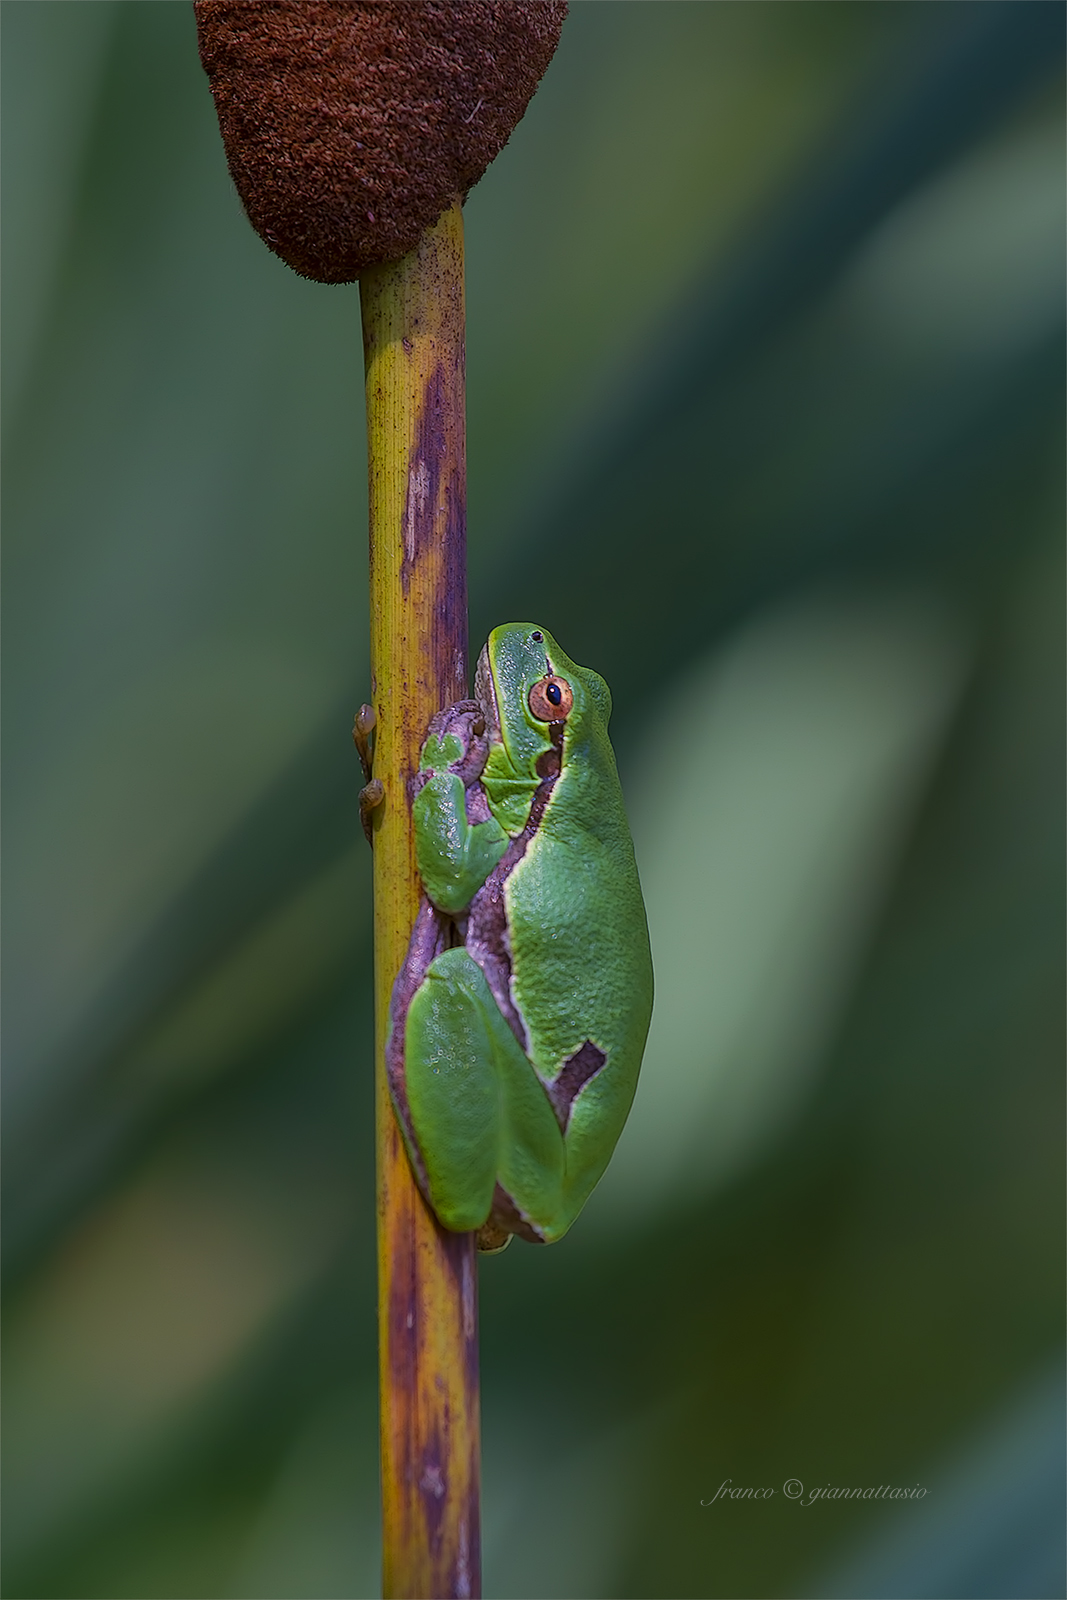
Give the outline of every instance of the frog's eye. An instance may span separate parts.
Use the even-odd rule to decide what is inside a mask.
[[[531,686],[528,699],[530,710],[536,720],[552,723],[565,721],[573,705],[573,694],[569,683],[563,678],[553,675],[548,675]]]

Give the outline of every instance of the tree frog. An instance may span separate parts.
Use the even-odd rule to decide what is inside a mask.
[[[417,1181],[443,1226],[456,1231],[479,1230],[482,1248],[502,1248],[513,1233],[533,1242],[555,1242],[569,1229],[607,1165],[631,1106],[652,1009],[653,974],[645,911],[608,728],[612,697],[601,676],[570,661],[543,626],[511,622],[493,630],[476,666],[474,697],[447,707],[432,719],[422,750],[412,806],[417,863],[424,893],[405,961],[393,988],[387,1060],[391,1093]]]

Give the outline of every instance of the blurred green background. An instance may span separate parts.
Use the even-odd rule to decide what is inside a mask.
[[[501,619],[534,617],[607,678],[655,949],[657,1005],[641,1088],[614,1165],[565,1244],[483,1262],[484,1565],[487,1596],[1063,1596],[1062,971],[1063,7],[963,4],[574,4],[554,62],[523,123],[467,204],[471,645]],[[368,853],[358,826],[351,718],[368,685],[364,454],[358,292],[299,280],[254,238],[230,186],[188,4],[3,3],[6,887],[6,1595],[21,1597],[357,1597],[378,1593]],[[811,1486],[925,1486],[923,1500],[788,1501],[786,1478]],[[775,1497],[706,1505],[725,1478]]]

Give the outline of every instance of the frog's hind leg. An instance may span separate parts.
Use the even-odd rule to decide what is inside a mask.
[[[405,1071],[407,1098],[417,1146],[422,1156],[432,1205],[445,1226],[458,1232],[479,1228],[489,1216],[498,1177],[522,1209],[538,1209],[543,1188],[558,1192],[563,1173],[563,1140],[545,1091],[500,1011],[480,967],[465,949],[455,948],[435,957],[410,1005],[405,1028]]]
[[[412,1131],[432,1206],[445,1226],[458,1232],[478,1228],[487,1218],[495,1183],[500,1139],[501,1112],[499,1086],[492,1059],[493,1052],[477,982],[468,967],[481,974],[464,950],[445,951],[431,962],[409,1005],[405,1024],[404,1057],[405,1091]]]

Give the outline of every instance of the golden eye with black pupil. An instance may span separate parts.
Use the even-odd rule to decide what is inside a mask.
[[[550,723],[565,721],[573,705],[573,694],[569,683],[563,678],[553,675],[549,675],[534,684],[529,691],[528,701],[531,713],[537,720]]]

